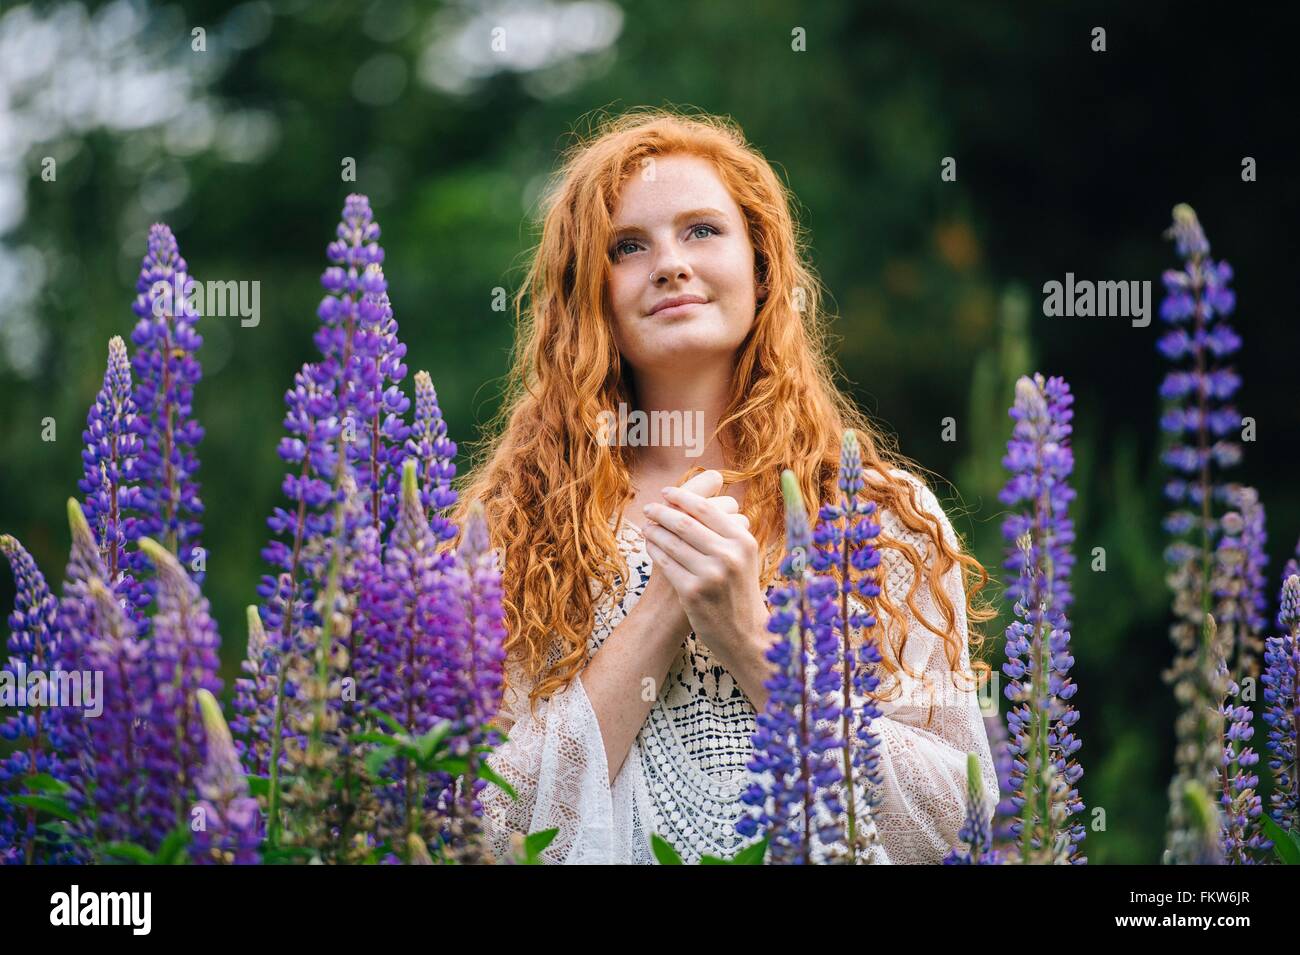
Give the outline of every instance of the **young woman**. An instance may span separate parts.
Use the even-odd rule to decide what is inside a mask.
[[[482,792],[486,830],[499,857],[523,834],[558,827],[544,862],[653,863],[650,834],[663,836],[690,863],[707,854],[730,858],[752,841],[736,834],[756,717],[766,703],[767,593],[776,578],[785,533],[779,473],[792,468],[811,511],[835,496],[842,431],[855,428],[881,528],[880,595],[873,634],[881,642],[880,769],[874,862],[937,862],[956,841],[966,803],[966,753],[977,752],[991,807],[998,788],[972,673],[964,571],[989,577],[960,544],[935,496],[834,384],[819,309],[819,284],[808,262],[784,185],[732,122],[655,110],[623,114],[571,149],[548,196],[539,245],[515,303],[518,327],[512,386],[478,464],[462,484],[458,519],[473,499],[483,502],[502,564],[508,632],[505,700],[497,722],[510,736],[488,761],[519,797],[490,784]],[[630,410],[675,427],[623,429]],[[703,443],[684,440],[690,422],[702,424]],[[988,620],[992,612],[970,606],[970,621]]]

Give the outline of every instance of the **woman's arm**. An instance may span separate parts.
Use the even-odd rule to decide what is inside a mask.
[[[611,783],[615,780],[632,745],[655,703],[673,662],[690,630],[689,623],[672,588],[661,573],[654,572],[635,606],[617,625],[591,659],[580,677],[599,724]]]

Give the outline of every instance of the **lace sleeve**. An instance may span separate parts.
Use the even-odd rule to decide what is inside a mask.
[[[517,801],[491,782],[480,793],[485,834],[494,855],[500,862],[512,857],[511,842],[526,834],[557,827],[558,833],[539,858],[546,864],[589,864],[613,862],[613,802],[603,741],[598,721],[579,675],[568,687],[538,703],[536,717],[529,710],[527,685],[518,666],[510,666],[507,690],[497,722],[509,737],[485,761],[518,793]]]
[[[997,777],[974,683],[970,680],[966,599],[961,564],[953,564],[940,583],[955,610],[957,631],[962,646],[957,674],[951,670],[944,641],[920,622],[907,608],[906,597],[913,574],[910,562],[898,551],[886,550],[882,553],[883,584],[908,625],[903,660],[911,674],[901,671],[882,679],[882,688],[897,696],[877,703],[883,715],[872,723],[879,738],[879,764],[882,781],[874,814],[879,840],[892,864],[939,863],[950,848],[959,843],[958,832],[964,821],[967,797],[966,764],[968,751],[976,753],[982,772],[987,807],[996,804]],[[922,616],[942,632],[944,619],[929,586],[918,587],[914,600]],[[951,526],[933,493],[921,485],[922,506],[937,515],[948,543],[958,546]],[[893,534],[910,542],[926,560],[928,539],[893,522]],[[892,515],[886,510],[883,527],[890,529]]]

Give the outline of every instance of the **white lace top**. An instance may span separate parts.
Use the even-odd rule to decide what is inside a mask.
[[[742,838],[734,830],[741,813],[753,811],[738,799],[750,781],[751,737],[755,730],[755,710],[736,682],[691,632],[670,669],[668,679],[611,786],[599,723],[579,678],[529,712],[527,687],[519,685],[519,669],[513,666],[500,720],[510,736],[487,761],[518,792],[517,802],[492,783],[481,792],[486,835],[498,858],[506,857],[512,836],[558,827],[558,834],[541,856],[543,863],[654,864],[649,835],[662,835],[689,864],[706,854],[728,858],[760,837]],[[943,641],[910,614],[906,599],[914,574],[910,563],[898,550],[882,549],[880,582],[908,622],[904,661],[911,674],[880,675],[889,698],[877,703],[883,714],[875,723],[881,779],[874,816],[878,839],[869,861],[881,863],[937,863],[957,841],[966,805],[966,753],[978,754],[989,808],[997,803],[997,780],[976,694],[969,679],[951,675]],[[612,606],[608,595],[598,604],[588,646],[588,659],[636,604],[650,576],[652,563],[638,528],[625,520],[616,534],[631,577],[622,605]],[[961,672],[970,672],[962,566],[954,564],[942,581],[955,610],[962,644]],[[934,556],[926,535],[907,530],[889,508],[878,514],[882,536],[911,543],[928,567]],[[896,470],[920,489],[920,506],[938,516],[949,544],[958,546],[950,524],[933,493],[912,475]],[[922,614],[941,632],[944,618],[924,581],[913,598]],[[876,628],[889,624],[883,612]]]

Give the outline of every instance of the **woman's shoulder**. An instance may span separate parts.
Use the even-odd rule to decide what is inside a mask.
[[[911,502],[921,514],[933,516],[938,521],[940,529],[948,543],[955,548],[959,546],[952,525],[944,508],[935,493],[924,479],[910,471],[898,467],[889,469],[889,475],[905,480],[912,487]],[[885,532],[914,544],[929,540],[929,536],[924,531],[914,530],[905,525],[901,516],[891,507],[886,506],[881,508],[878,520]],[[878,484],[881,479],[879,470],[867,467],[868,484],[874,476]]]

